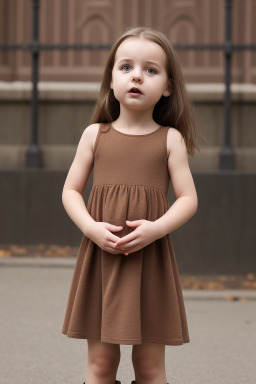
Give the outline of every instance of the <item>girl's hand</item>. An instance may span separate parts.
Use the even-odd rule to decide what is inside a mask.
[[[119,239],[114,243],[114,248],[121,247],[125,255],[128,255],[129,253],[133,253],[143,248],[157,239],[160,238],[156,226],[154,222],[142,219],[143,220],[126,221],[126,225],[130,227],[137,228],[133,232]]]
[[[121,226],[116,226],[106,222],[96,222],[90,227],[90,231],[85,235],[88,237],[102,249],[108,252],[113,254],[117,254],[124,253],[121,249],[121,248],[116,249],[115,250],[114,245],[120,238],[112,233],[113,232],[117,232],[122,230],[124,228]]]

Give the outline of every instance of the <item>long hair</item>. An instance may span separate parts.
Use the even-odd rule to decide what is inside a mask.
[[[116,52],[122,42],[129,38],[136,37],[146,39],[159,45],[164,51],[166,55],[166,70],[168,78],[169,88],[172,94],[168,97],[162,96],[155,106],[153,113],[153,120],[160,125],[174,127],[181,133],[184,139],[188,153],[192,156],[197,148],[196,141],[198,130],[192,106],[189,100],[183,75],[181,70],[181,66],[178,58],[171,44],[165,35],[158,31],[143,27],[138,27],[129,30],[122,35],[113,45],[108,58],[104,72],[98,99],[95,108],[92,118],[92,123],[110,123],[117,119],[120,113],[120,107],[119,102],[115,97],[113,91],[110,86],[112,79],[112,70],[114,65]]]

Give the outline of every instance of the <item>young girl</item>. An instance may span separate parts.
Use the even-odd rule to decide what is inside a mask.
[[[126,32],[113,46],[105,70],[98,101],[93,117],[93,124],[86,128],[79,143],[76,155],[65,182],[63,193],[63,203],[68,214],[84,234],[75,268],[62,332],[71,338],[88,339],[88,360],[85,384],[111,384],[115,382],[120,358],[120,344],[133,345],[132,356],[136,384],[166,384],[165,361],[165,345],[180,345],[189,341],[185,309],[174,252],[168,234],[187,222],[197,211],[197,195],[188,163],[188,153],[193,154],[195,148],[196,128],[177,57],[167,38],[162,34],[147,28],[139,27]],[[93,166],[93,185],[86,209],[82,195]],[[168,187],[170,178],[176,199],[172,206],[168,206]]]

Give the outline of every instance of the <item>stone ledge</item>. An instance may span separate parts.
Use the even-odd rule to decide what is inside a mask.
[[[222,101],[224,97],[225,89],[225,84],[221,83],[204,83],[200,84],[188,84],[187,87],[189,93],[193,101]],[[256,102],[256,85],[252,84],[243,84],[233,83],[231,86],[231,93],[232,101],[237,101]]]
[[[96,82],[86,82],[82,83],[74,82],[38,82],[39,100],[48,101],[52,100],[56,101],[60,100],[69,101],[77,101],[96,100],[100,87],[100,83]],[[225,86],[223,83],[192,83],[186,85],[191,98],[194,102],[222,101],[224,96]],[[29,101],[31,97],[32,83],[30,82],[22,82],[18,81],[12,82],[6,82],[0,81],[0,100],[9,101]],[[252,84],[239,84],[235,83],[231,85],[232,100],[237,101],[256,102],[256,85]]]
[[[47,145],[43,146],[39,146],[42,152],[43,169],[51,169],[66,170],[70,167],[76,152],[76,146],[70,145]],[[0,145],[0,170],[25,169],[25,163],[26,153],[28,146],[22,145]]]
[[[63,82],[38,82],[39,99],[47,101],[50,100],[65,100],[69,101],[84,100],[96,100],[100,87],[100,83],[90,82],[85,83]],[[0,82],[0,100],[12,101],[26,100],[30,100],[31,96],[32,86],[32,82],[20,82]]]

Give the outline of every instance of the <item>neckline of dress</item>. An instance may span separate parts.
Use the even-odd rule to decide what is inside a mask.
[[[162,126],[160,126],[155,130],[149,133],[143,134],[130,134],[122,132],[113,127],[112,123],[111,125],[110,123],[110,128],[116,132],[122,135],[129,136],[135,137],[133,136],[139,137],[143,137],[151,135],[159,131]]]

